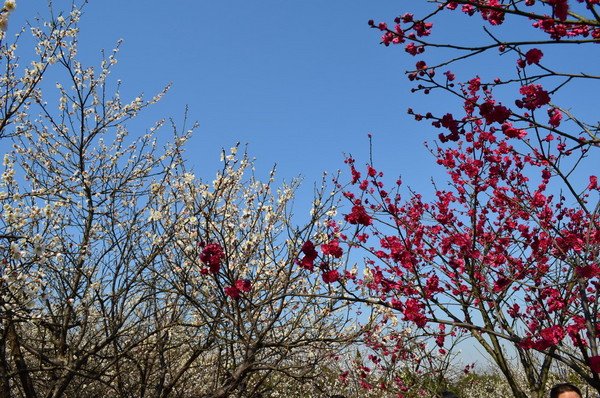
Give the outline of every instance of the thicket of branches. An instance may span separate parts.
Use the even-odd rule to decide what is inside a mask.
[[[275,171],[261,181],[254,176],[252,162],[237,146],[222,153],[222,167],[211,182],[197,178],[185,157],[185,145],[194,129],[158,121],[143,134],[128,131],[134,117],[161,99],[168,89],[152,98],[124,99],[109,77],[116,60],[116,49],[94,67],[81,64],[77,59],[79,9],[51,12],[49,19],[32,22],[35,49],[25,52],[17,46],[18,36],[6,31],[15,2],[7,0],[1,12],[0,143],[4,157],[0,188],[0,397],[120,396],[245,397],[344,393],[365,396],[428,396],[452,386],[475,396],[474,385],[520,397],[541,397],[559,374],[578,379],[600,391],[599,319],[598,294],[600,267],[599,189],[594,162],[600,141],[597,121],[578,116],[577,97],[559,105],[561,91],[580,80],[592,87],[600,77],[547,64],[547,55],[572,44],[594,47],[600,39],[598,0],[486,0],[434,1],[429,16],[399,15],[393,24],[369,22],[381,32],[384,45],[398,44],[417,61],[407,73],[415,92],[457,100],[452,109],[410,109],[408,114],[443,131],[430,147],[436,163],[447,171],[448,182],[434,184],[433,198],[403,188],[401,179],[391,186],[372,162],[363,171],[348,157],[351,182],[317,186],[311,213],[299,224],[291,208],[299,181],[275,185]],[[434,22],[441,17],[451,21],[454,12],[485,21],[480,44],[436,41]],[[452,373],[456,344],[465,338],[477,342],[496,366],[492,374],[463,376]],[[513,59],[513,67],[494,77],[468,69],[468,60],[496,54]],[[501,27],[526,22],[533,35],[513,40]],[[337,214],[340,199],[349,201],[343,216]],[[457,54],[441,61],[435,50]],[[365,254],[359,265],[351,251]]]
[[[334,289],[320,277],[311,275],[295,263],[306,239],[321,244],[328,219],[335,214],[335,196],[324,186],[315,191],[314,206],[304,225],[294,224],[291,203],[300,181],[274,186],[274,171],[262,181],[254,177],[252,161],[236,147],[222,154],[222,167],[211,182],[197,178],[185,160],[185,144],[193,130],[158,121],[144,133],[130,132],[127,123],[161,99],[167,90],[151,98],[122,99],[119,84],[111,83],[110,73],[117,60],[115,51],[105,56],[99,66],[84,65],[77,59],[79,7],[65,12],[54,9],[48,19],[33,21],[31,31],[36,43],[34,49],[19,49],[13,30],[5,33],[14,2],[7,1],[2,11],[0,133],[4,159],[0,190],[0,397],[122,396],[151,397],[248,397],[298,389],[321,374],[331,357],[359,338],[361,332],[347,303],[328,298]]]

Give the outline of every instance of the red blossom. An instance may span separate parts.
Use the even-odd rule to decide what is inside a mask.
[[[417,46],[412,42],[405,46],[405,51],[410,54],[414,56],[418,54],[420,54],[424,52],[424,47],[422,46]]]
[[[301,259],[295,262],[303,268],[307,269],[312,272],[314,269],[314,262],[318,255],[316,250],[312,241],[308,240],[302,245],[301,252],[305,255]]]
[[[339,272],[336,270],[328,270],[330,271],[326,271],[322,274],[322,278],[324,282],[329,284],[335,282],[339,280]]]
[[[543,329],[540,333],[541,338],[551,345],[553,346],[558,344],[565,337],[566,331],[563,327],[558,325],[553,326],[548,328]]]
[[[368,165],[367,164],[367,168],[368,176],[373,177],[377,175],[377,170],[372,167]]]
[[[345,220],[351,224],[358,224],[367,226],[372,224],[372,219],[366,212],[364,206],[357,205],[352,207],[352,212],[344,217]]]
[[[444,74],[447,78],[448,81],[454,81],[456,77],[451,71],[448,71],[444,72]]]
[[[215,274],[219,272],[222,260],[224,259],[225,255],[222,248],[219,244],[207,244],[203,249],[200,255],[200,259],[204,264],[209,266],[210,273]]]
[[[541,59],[543,56],[543,52],[537,48],[533,48],[528,51],[525,55],[525,59],[527,63],[527,64],[531,65],[532,64],[538,64]]]
[[[390,32],[387,32],[383,34],[381,38],[383,44],[387,46],[388,46],[395,41],[393,40],[397,37],[394,33]]]
[[[511,123],[506,123],[502,125],[502,130],[505,135],[510,138],[522,138],[526,136],[526,132],[523,130],[514,128]]]
[[[496,281],[494,282],[493,291],[496,293],[500,292],[506,289],[506,287],[510,285],[511,281],[509,278],[501,277]]]
[[[495,105],[494,101],[488,100],[479,106],[481,116],[485,118],[487,124],[498,123],[503,124],[511,115],[511,111],[507,108],[501,105]]]
[[[251,288],[252,290],[252,285],[250,280],[237,280],[235,283],[235,287],[241,291],[246,292],[250,292]]]
[[[534,346],[533,339],[530,337],[528,337],[522,340],[518,343],[520,347],[526,350],[529,350],[535,347]]]
[[[469,84],[467,88],[469,92],[471,95],[475,95],[479,90],[481,86],[481,80],[479,76],[476,77],[472,79],[468,82]]]
[[[360,180],[361,176],[360,172],[358,172],[354,166],[355,165],[351,165],[352,180],[352,184],[354,184],[358,182]]]
[[[321,245],[321,251],[326,255],[330,255],[336,258],[340,258],[343,254],[343,249],[339,246],[339,242],[338,240],[334,240],[329,243],[330,244],[325,244]]]
[[[422,312],[425,306],[420,302],[414,299],[410,299],[405,302],[403,312],[405,316],[403,320],[412,321],[419,327],[423,327],[427,324],[427,319]]]
[[[600,356],[592,356],[591,358],[590,356],[588,363],[591,370],[595,373],[600,373]]]
[[[597,264],[589,264],[591,265],[587,265],[580,267],[576,268],[576,271],[579,276],[586,279],[597,278],[600,274],[600,270]]]
[[[549,124],[553,127],[557,128],[560,124],[562,119],[562,113],[559,109],[553,108],[552,108],[548,110],[549,120]]]
[[[556,17],[562,21],[564,21],[567,19],[568,13],[569,8],[567,0],[548,0],[548,3],[552,5],[554,9],[554,13]]]
[[[225,294],[234,299],[239,299],[240,297],[241,292],[240,291],[237,287],[233,286],[228,286],[224,288],[224,290]]]
[[[416,32],[418,36],[422,37],[423,36],[427,36],[431,33],[431,29],[433,25],[432,23],[420,21],[415,21],[412,29]]]
[[[454,119],[452,114],[448,113],[444,115],[440,121],[441,126],[446,128],[453,133],[458,133],[458,123],[459,122]]]
[[[303,258],[297,261],[297,264],[303,268],[304,268],[312,272],[313,270],[314,272],[314,260],[312,260],[304,256]]]
[[[308,240],[303,245],[301,249],[302,253],[308,258],[312,260],[316,259],[318,255],[318,254],[312,241]]]
[[[485,7],[482,7],[478,9],[483,19],[488,21],[492,25],[499,25],[503,23],[505,17],[504,12],[500,10],[504,6],[497,0],[487,0],[486,3],[487,6],[494,7],[494,9]],[[472,16],[475,11],[475,6],[468,4],[463,6],[462,11]]]
[[[547,91],[543,90],[542,85],[535,85],[531,84],[533,85],[523,86],[520,89],[520,93],[525,96],[521,100],[517,100],[516,103],[519,108],[525,108],[531,110],[533,110],[549,103],[550,101],[550,97]]]

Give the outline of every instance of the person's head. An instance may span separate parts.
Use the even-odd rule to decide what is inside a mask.
[[[554,385],[550,391],[550,398],[583,398],[581,391],[574,385],[570,383],[562,383],[560,384]]]
[[[458,398],[458,396],[452,392],[446,391],[440,393],[441,397],[442,398]]]

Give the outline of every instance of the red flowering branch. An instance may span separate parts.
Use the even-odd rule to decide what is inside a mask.
[[[408,12],[395,19],[395,26],[391,29],[384,21],[378,24],[369,20],[371,26],[383,32],[382,41],[385,45],[394,44],[404,44],[406,52],[414,56],[423,56],[427,49],[445,48],[459,51],[465,54],[430,65],[424,59],[417,62],[415,68],[407,72],[409,79],[416,82],[418,86],[412,91],[421,91],[428,95],[432,90],[441,88],[459,97],[464,97],[462,90],[456,90],[451,78],[454,74],[446,71],[444,80],[438,80],[435,73],[443,67],[472,57],[482,55],[492,49],[498,49],[502,54],[513,53],[517,56],[515,60],[519,68],[518,77],[497,78],[492,81],[481,83],[485,90],[492,90],[494,86],[518,83],[523,90],[535,83],[548,93],[546,104],[550,104],[551,98],[561,88],[575,79],[587,79],[596,80],[600,77],[587,73],[565,73],[550,68],[542,63],[543,54],[540,49],[532,46],[597,43],[600,39],[600,25],[595,2],[586,2],[584,7],[576,8],[565,0],[510,2],[496,0],[440,1],[437,8],[421,20]],[[431,39],[435,30],[434,19],[452,10],[461,11],[471,16],[480,15],[490,26],[502,26],[506,18],[523,19],[535,30],[541,31],[550,38],[546,40],[502,40],[499,33],[492,34],[485,26],[484,29],[491,41],[482,45],[463,45],[459,43],[443,43]],[[536,104],[543,104],[540,98],[528,98],[534,102],[521,102],[517,109],[507,108],[512,112],[511,119],[535,124],[531,127],[549,127],[555,129],[554,133],[575,142],[575,147],[588,146],[598,146],[600,142],[596,128],[583,130],[587,137],[574,134],[559,128],[558,117],[551,120],[549,124],[541,124],[529,115],[529,112],[520,112],[519,108],[531,111],[540,107]],[[539,83],[549,78],[555,79],[562,78],[562,82],[550,89]],[[469,99],[476,107],[480,106],[478,95]],[[567,14],[573,19],[567,20]]]
[[[416,193],[403,203],[399,195],[388,195],[379,179],[372,177],[362,182],[357,189],[367,193],[369,206],[364,209],[371,216],[370,233],[379,249],[365,241],[361,243],[374,257],[369,277],[360,281],[373,295],[421,329],[431,324],[452,325],[470,333],[492,357],[509,381],[515,378],[513,367],[501,346],[510,341],[523,358],[525,368],[532,369],[525,351],[536,350],[545,353],[546,371],[555,358],[573,366],[593,385],[596,375],[589,373],[585,358],[595,357],[598,313],[595,298],[600,270],[598,263],[600,238],[596,213],[568,207],[563,196],[556,198],[547,190],[555,178],[535,157],[520,154],[508,142],[511,137],[495,137],[487,131],[466,135],[466,140],[457,142],[458,147],[437,148],[435,152],[439,164],[447,169],[451,180],[451,190],[437,190],[435,200],[427,203]],[[528,375],[532,389],[547,375],[542,370]],[[572,363],[572,347],[580,352],[583,363]],[[530,186],[530,174],[536,170],[541,184]],[[364,240],[356,236],[348,239],[353,245]],[[525,394],[513,383],[515,396]],[[345,196],[351,199],[355,196],[349,192]],[[596,189],[593,181],[588,188]],[[367,175],[374,169],[369,165]],[[564,343],[569,338],[572,345]]]
[[[409,55],[421,57],[407,73],[415,92],[448,94],[463,106],[460,112],[408,111],[418,121],[429,121],[439,132],[439,144],[429,147],[438,165],[447,171],[448,187],[435,186],[434,196],[428,199],[416,192],[401,196],[399,179],[392,190],[386,189],[382,175],[369,163],[364,178],[351,160],[351,188],[343,195],[351,202],[343,220],[358,227],[345,242],[366,249],[365,277],[354,280],[371,298],[429,335],[443,348],[445,335],[440,327],[454,326],[470,336],[488,353],[508,381],[515,397],[526,397],[529,391],[542,395],[551,367],[558,360],[600,392],[598,339],[600,335],[600,308],[596,297],[600,283],[600,255],[599,192],[594,163],[590,161],[600,143],[598,122],[583,122],[572,108],[579,101],[588,101],[581,95],[565,106],[558,105],[561,90],[576,80],[585,80],[591,87],[600,77],[585,73],[564,72],[548,64],[546,53],[560,51],[563,44],[594,45],[600,41],[599,1],[537,0],[511,1],[493,0],[438,1],[435,9],[422,19],[407,12],[394,20],[394,26],[369,21],[370,26],[381,31],[383,45],[402,44]],[[437,41],[433,38],[438,18],[452,19],[452,11],[483,19],[485,33],[482,45]],[[515,65],[496,77],[485,77],[486,71],[474,72],[461,82],[453,71],[440,69],[476,56],[494,57],[493,48],[506,58],[511,56]],[[533,38],[523,34],[519,40],[503,40],[501,28],[510,17],[512,29],[519,20],[527,23]],[[426,55],[438,48],[454,50],[457,55],[429,65]],[[527,388],[516,382],[514,353],[526,375]],[[541,366],[533,360],[532,351],[541,354]]]

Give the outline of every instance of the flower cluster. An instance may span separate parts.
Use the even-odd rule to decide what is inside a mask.
[[[4,32],[8,29],[8,21],[9,15],[13,12],[16,7],[16,1],[14,0],[5,0],[3,8],[0,11],[0,33],[1,31],[4,36]]]
[[[233,286],[228,286],[224,288],[225,294],[232,298],[236,300],[240,298],[242,292],[250,292],[252,286],[250,280],[237,280]]]
[[[203,263],[209,267],[208,272],[215,274],[219,272],[221,265],[221,263],[225,257],[225,253],[220,245],[215,243],[213,243],[204,246],[200,255],[200,259]]]

